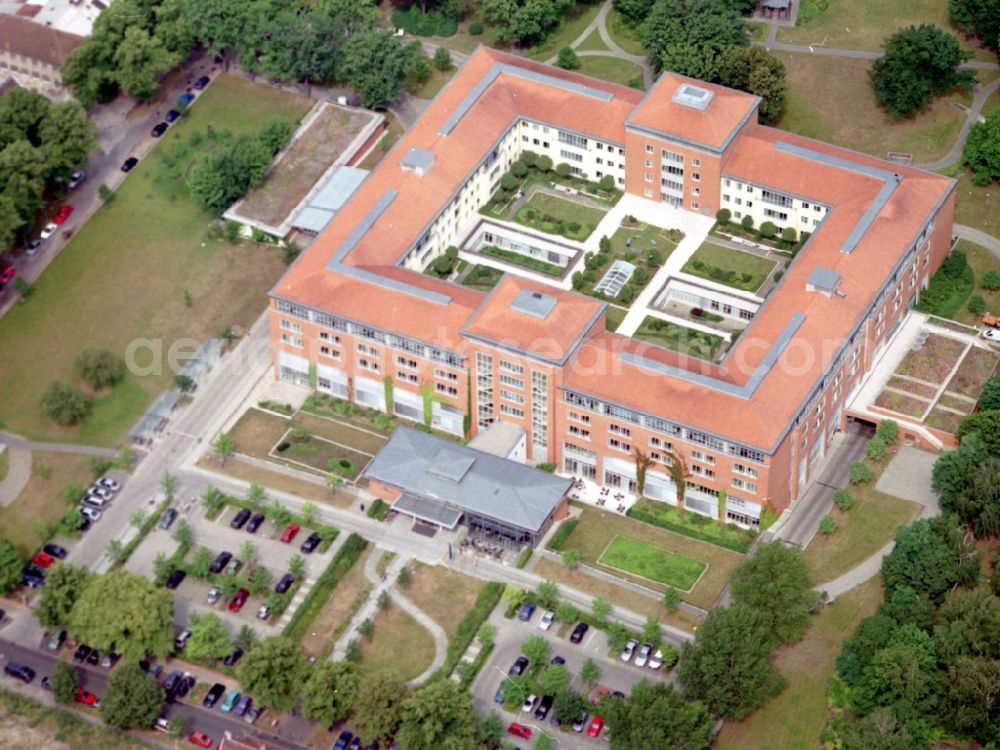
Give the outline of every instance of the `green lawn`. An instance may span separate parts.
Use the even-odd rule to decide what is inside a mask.
[[[616,331],[623,321],[627,313],[626,309],[613,305],[608,305],[606,312],[606,328],[610,331]]]
[[[461,285],[474,289],[482,291],[489,291],[498,283],[503,274],[501,270],[488,266],[477,264],[469,271],[461,282]]]
[[[563,21],[559,28],[536,46],[529,49],[524,53],[528,58],[544,61],[558,54],[559,50],[565,47],[570,46],[596,16],[600,9],[601,4],[590,4],[576,3],[566,10]]]
[[[1000,184],[994,183],[984,187],[979,187],[973,184],[968,170],[952,170],[947,173],[958,178],[958,183],[955,190],[956,200],[955,222],[971,226],[996,236],[1000,237],[1000,216],[996,211],[997,202],[1000,198]]]
[[[586,55],[579,57],[580,65],[577,72],[614,83],[633,87],[640,90],[644,90],[644,82],[641,68],[634,63],[615,57]]]
[[[690,591],[706,567],[705,563],[673,553],[659,547],[622,536],[616,536],[608,545],[598,560],[602,565],[631,573],[634,575],[668,585],[683,591]]]
[[[111,445],[117,444],[159,391],[170,383],[173,373],[164,365],[153,375],[141,377],[129,374],[111,393],[98,393],[90,414],[81,426],[59,429],[37,407],[42,392],[53,379],[76,383],[72,361],[86,347],[105,347],[123,357],[130,342],[146,338],[165,353],[182,338],[197,341],[216,335],[228,323],[248,328],[266,306],[266,293],[285,268],[274,247],[216,242],[205,237],[210,218],[189,198],[182,174],[175,180],[159,157],[171,146],[185,140],[196,130],[237,131],[256,127],[266,116],[277,112],[295,121],[310,108],[308,99],[233,77],[219,76],[199,97],[187,117],[172,126],[160,144],[136,167],[109,204],[94,215],[42,275],[28,304],[14,306],[0,321],[0,348],[4,353],[4,367],[0,368],[0,391],[6,395],[0,407],[0,420],[7,429],[34,438]],[[191,294],[191,307],[185,305],[184,292]]]
[[[756,292],[776,265],[775,261],[747,252],[719,245],[706,240],[682,268],[683,272],[704,278],[722,284],[746,291]]]
[[[1000,271],[1000,261],[994,255],[984,248],[965,240],[960,240],[955,248],[966,254],[967,262],[973,271],[974,277],[973,293],[980,294],[986,302],[987,311],[995,315],[1000,315],[1000,291],[993,291],[985,289],[981,286],[981,279],[988,270]],[[972,313],[963,305],[953,317],[960,322],[972,325],[980,324],[980,316]]]
[[[719,347],[724,341],[723,337],[706,333],[696,329],[689,328],[655,318],[651,316],[647,316],[634,335],[634,338],[657,344],[682,354],[703,359],[710,361],[714,360]]]
[[[883,158],[890,152],[912,153],[914,163],[928,162],[941,157],[949,150],[957,137],[966,115],[953,107],[952,103],[971,104],[971,94],[961,89],[936,99],[924,110],[912,118],[900,121],[892,121],[876,103],[868,75],[870,61],[803,54],[776,52],[786,65],[788,85],[786,109],[778,124],[780,128]]]
[[[0,455],[0,483],[6,478],[9,468],[9,450],[4,450]]]
[[[638,27],[634,25],[620,13],[612,8],[607,17],[606,25],[612,40],[627,53],[642,56],[646,56],[641,41],[641,33]]]
[[[378,611],[374,618],[375,630],[371,640],[359,639],[363,654],[361,665],[366,673],[385,673],[398,682],[405,682],[418,676],[432,664],[435,654],[435,642],[430,632],[397,605],[392,604],[388,610]]]
[[[598,29],[594,29],[583,41],[574,48],[577,51],[609,51],[609,49],[601,37]]]
[[[517,212],[514,221],[547,233],[561,235],[573,240],[582,242],[590,235],[607,212],[606,210],[585,205],[581,203],[536,191]]]

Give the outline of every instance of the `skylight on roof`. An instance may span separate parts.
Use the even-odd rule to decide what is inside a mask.
[[[418,175],[423,176],[431,169],[435,162],[435,157],[433,153],[425,149],[414,147],[413,146],[401,160],[400,165],[402,169],[415,171]]]
[[[539,292],[525,289],[519,292],[511,304],[513,310],[530,315],[537,318],[544,319],[549,314],[556,304],[556,300],[553,296]]]
[[[715,92],[686,83],[682,83],[678,88],[672,97],[672,101],[677,104],[702,111],[706,110],[714,97]]]

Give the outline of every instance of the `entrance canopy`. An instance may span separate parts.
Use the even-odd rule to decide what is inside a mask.
[[[400,512],[411,516],[419,520],[426,521],[450,530],[455,528],[459,522],[463,514],[458,511],[433,501],[423,499],[404,493],[396,501],[393,505],[393,509]]]

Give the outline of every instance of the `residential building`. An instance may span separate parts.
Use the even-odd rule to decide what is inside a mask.
[[[43,25],[17,15],[0,13],[0,78],[9,77],[22,87],[34,90],[52,99],[64,99],[70,94],[62,87],[60,70],[67,56],[84,41],[84,37]]]

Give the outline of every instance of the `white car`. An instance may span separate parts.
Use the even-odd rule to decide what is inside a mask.
[[[630,639],[626,644],[620,655],[620,659],[624,662],[630,662],[632,659],[639,644],[636,640]]]
[[[528,695],[521,707],[522,712],[529,712],[533,710],[538,700],[538,696],[532,693]]]
[[[77,188],[86,178],[86,174],[84,170],[76,170],[71,173],[69,182],[67,184],[68,189],[73,190]]]
[[[163,717],[159,717],[156,721],[153,728],[157,731],[168,733],[171,731],[171,728],[169,719]]]
[[[40,234],[40,238],[44,240],[52,236],[59,228],[57,224],[50,222],[43,229]]]
[[[91,522],[97,522],[101,517],[101,512],[97,510],[82,505],[79,509],[80,513]]]
[[[121,486],[119,482],[113,479],[106,477],[102,477],[95,481],[95,485],[106,489],[112,492],[117,492],[120,490]]]
[[[270,608],[266,605],[261,605],[256,614],[256,617],[261,620],[267,620],[270,615]]]
[[[639,650],[634,662],[637,667],[644,667],[647,663],[653,649],[652,645],[647,643],[648,644],[643,644]]]
[[[109,501],[112,499],[113,495],[111,491],[101,486],[93,485],[87,491],[88,496],[101,498],[102,500]]]
[[[221,596],[221,590],[219,586],[214,586],[208,591],[206,599],[207,603],[211,604],[215,604],[220,600]]]
[[[539,627],[544,630],[549,630],[552,626],[554,622],[555,616],[555,611],[551,609],[548,609],[541,619],[539,623]]]
[[[992,328],[988,328],[981,331],[981,336],[985,339],[995,342],[1000,342],[1000,329]]]
[[[656,649],[654,653],[650,658],[648,665],[650,668],[655,670],[660,669],[663,665],[664,661],[663,654],[661,649]]]

